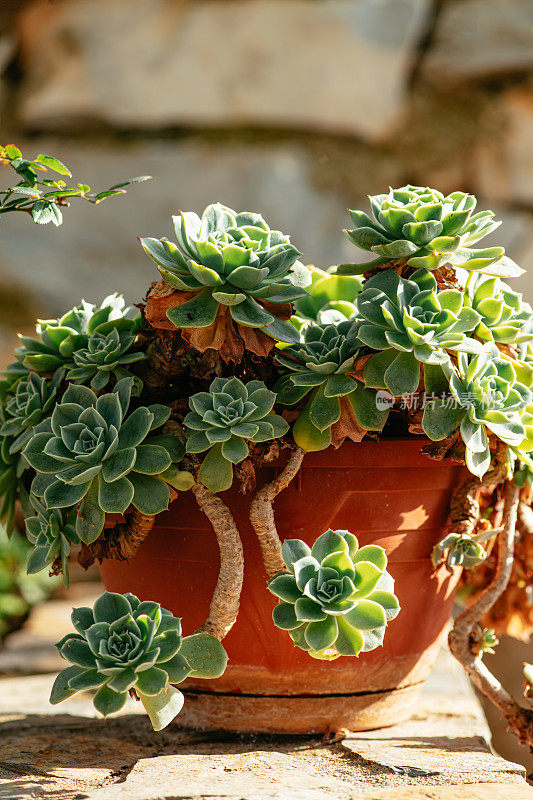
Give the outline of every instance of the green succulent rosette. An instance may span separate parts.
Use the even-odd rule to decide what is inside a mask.
[[[184,292],[196,292],[195,296],[183,303],[167,311],[167,317],[178,328],[206,327],[213,323],[221,306],[228,308],[232,318],[237,324],[260,329],[270,336],[281,341],[292,342],[299,340],[294,327],[276,316],[273,309],[306,295],[305,287],[311,280],[308,270],[297,260],[301,254],[290,242],[288,236],[270,228],[261,215],[248,212],[237,212],[218,203],[207,207],[201,217],[192,212],[182,212],[173,218],[177,245],[166,239],[140,238],[144,251],[156,262],[163,279],[169,286]]]
[[[407,279],[401,278],[392,270],[382,271],[367,280],[357,298],[358,319],[355,328],[359,340],[372,349],[382,351],[365,363],[364,378],[366,386],[390,391],[395,396],[406,395],[415,392],[419,384],[421,363],[433,365],[447,362],[449,357],[446,351],[475,353],[481,349],[481,344],[464,334],[474,331],[480,320],[479,314],[471,308],[463,306],[463,293],[453,289],[439,291],[434,276],[425,269],[418,269]]]
[[[488,553],[482,545],[482,543],[491,539],[503,529],[489,529],[476,534],[460,534],[453,532],[448,534],[434,546],[431,557],[433,566],[437,567],[446,555],[446,564],[450,567],[462,567],[469,569],[476,567],[485,561]]]
[[[526,431],[522,417],[524,411],[531,402],[531,370],[525,365],[503,356],[494,343],[486,343],[478,355],[469,356],[465,353],[458,353],[456,369],[451,363],[442,365],[448,381],[451,396],[432,400],[425,407],[422,422],[423,429],[429,438],[436,440],[444,439],[458,427],[466,449],[466,465],[471,472],[481,478],[489,468],[491,459],[488,432],[493,434],[511,447],[519,447],[526,437]]]
[[[533,319],[533,311],[530,305],[522,300],[522,294],[515,292],[504,282],[497,278],[493,278],[472,272],[467,276],[465,288],[465,303],[475,310],[480,316],[480,321],[475,330],[475,335],[482,340],[518,345],[529,342],[533,339],[532,323]]]
[[[331,660],[343,656],[358,656],[360,652],[371,651],[382,644],[387,624],[399,614],[400,608],[397,597],[393,593],[394,581],[386,570],[387,558],[382,547],[370,545],[359,548],[357,538],[347,530],[328,530],[316,539],[312,549],[301,540],[286,540],[283,544],[283,556],[288,572],[281,572],[268,581],[268,589],[280,600],[272,613],[277,627],[288,631],[295,645],[306,651],[315,659]]]
[[[125,331],[121,332],[114,328],[107,333],[95,333],[89,336],[84,346],[76,348],[72,354],[69,370],[66,376],[67,380],[77,383],[89,383],[90,387],[96,392],[103,390],[108,384],[112,376],[117,380],[130,376],[129,367],[135,363],[146,358],[146,354],[142,352],[131,352],[137,340],[136,332]]]
[[[199,392],[188,399],[191,410],[184,419],[185,431],[187,439],[186,448],[187,453],[200,453],[208,451],[201,464],[198,475],[199,481],[211,491],[218,492],[230,488],[233,480],[233,465],[242,462],[249,454],[249,442],[258,443],[281,437],[290,429],[287,422],[272,411],[277,395],[268,389],[262,381],[251,380],[245,384],[235,377],[227,378],[214,378],[207,392]]]
[[[58,368],[50,381],[33,372],[22,378],[16,383],[16,388],[13,394],[6,396],[0,410],[0,414],[2,421],[0,428],[0,437],[12,437],[9,448],[10,455],[19,452],[31,438],[34,427],[51,412],[57,400],[57,390],[64,376],[64,370]]]
[[[307,295],[294,301],[294,312],[291,323],[301,330],[306,323],[311,322],[322,324],[335,324],[354,317],[357,312],[355,300],[363,285],[363,279],[356,276],[343,276],[335,274],[333,267],[326,271],[313,267],[309,267],[313,281],[307,288]]]
[[[474,628],[471,639],[472,641],[472,651],[477,657],[481,659],[485,653],[491,654],[495,654],[495,647],[499,644],[499,640],[496,635],[494,629],[485,628],[478,623]]]
[[[73,546],[80,544],[80,539],[76,530],[76,509],[48,509],[34,495],[31,499],[34,510],[33,515],[26,518],[26,535],[29,541],[33,546],[28,558],[27,569],[28,574],[33,574],[39,572],[57,560],[61,563],[64,585],[68,588],[69,580],[68,557]]]
[[[363,387],[352,375],[356,358],[363,347],[357,336],[356,329],[352,322],[346,320],[335,325],[307,325],[303,332],[303,340],[299,345],[285,347],[276,354],[276,360],[285,373],[275,386],[278,396],[278,402],[285,405],[294,405],[309,395],[307,403],[293,426],[293,436],[297,444],[306,451],[324,449],[332,443],[331,428],[341,417],[341,398],[347,398],[359,426],[365,430],[382,430],[389,412],[378,409],[374,390]]]
[[[17,362],[36,372],[50,372],[72,361],[73,352],[86,347],[91,336],[95,334],[107,334],[114,329],[120,332],[128,331],[135,334],[140,328],[140,314],[133,315],[131,309],[126,306],[123,296],[113,294],[104,299],[99,307],[85,301],[72,309],[59,319],[39,320],[36,328],[39,339],[20,335],[22,345],[15,350]],[[13,369],[15,365],[11,365],[8,370]]]
[[[92,543],[102,531],[106,513],[124,513],[131,504],[143,514],[155,515],[168,507],[170,490],[164,477],[175,459],[171,454],[177,445],[175,437],[166,436],[150,439],[149,434],[168,419],[171,410],[166,406],[139,407],[128,414],[133,378],[124,378],[116,384],[114,391],[98,396],[88,387],[71,383],[49,419],[39,425],[24,451],[24,456],[37,473],[32,485],[32,492],[41,499],[47,509],[68,508],[79,505],[75,529],[84,544]]]
[[[477,249],[470,247],[496,229],[501,223],[493,220],[493,211],[474,212],[477,202],[475,196],[457,191],[446,196],[433,188],[407,185],[397,189],[390,189],[389,193],[369,197],[372,217],[361,211],[349,211],[355,229],[345,231],[349,239],[360,248],[374,253],[379,257],[371,263],[340,265],[339,274],[359,274],[377,266],[394,261],[400,261],[413,267],[434,270],[446,264],[502,277],[517,277],[525,272],[505,255],[504,247]]]
[[[141,601],[134,595],[105,592],[95,601],[93,609],[86,607],[74,609],[70,618],[77,632],[68,634],[55,645],[62,657],[72,664],[58,675],[52,688],[50,702],[55,705],[78,691],[97,690],[93,700],[95,708],[105,716],[119,711],[124,705],[130,692],[134,692],[144,705],[155,731],[167,726],[181,710],[184,702],[183,694],[171,684],[181,683],[187,676],[207,678],[219,677],[225,670],[227,658],[224,648],[211,634],[203,633],[181,638],[181,621],[154,601]]]

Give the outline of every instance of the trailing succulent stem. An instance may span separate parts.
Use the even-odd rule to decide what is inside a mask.
[[[296,447],[292,452],[285,466],[279,475],[272,481],[261,488],[252,499],[250,510],[250,519],[259,541],[262,553],[265,569],[269,578],[286,568],[282,553],[282,545],[277,532],[273,507],[273,502],[279,493],[284,490],[299,472],[305,453],[300,447]]]
[[[197,633],[206,632],[214,636],[220,641],[227,635],[237,618],[243,581],[244,563],[242,543],[233,516],[223,501],[200,483],[195,483],[192,489],[198,504],[211,523],[216,535],[220,553],[220,568],[219,577],[212,598],[209,615],[205,623],[198,629]]]
[[[519,503],[519,488],[509,481],[506,485],[503,518],[503,530],[499,538],[498,562],[496,572],[491,583],[472,605],[457,618],[448,638],[449,646],[452,653],[465,669],[479,690],[501,710],[511,728],[521,743],[533,746],[533,710],[524,709],[512,698],[482,662],[481,654],[475,655],[476,630],[480,619],[490,610],[507,586],[511,573],[513,562],[515,529]]]

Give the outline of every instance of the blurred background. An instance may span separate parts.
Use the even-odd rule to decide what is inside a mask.
[[[83,297],[97,302],[117,288],[133,303],[159,275],[136,241],[138,235],[172,236],[170,215],[180,209],[201,211],[209,202],[220,201],[240,210],[261,211],[271,224],[289,233],[308,261],[324,267],[355,258],[355,251],[340,231],[347,223],[346,207],[366,207],[366,195],[408,182],[476,193],[481,208],[492,208],[505,223],[490,242],[501,244],[529,272],[513,284],[533,297],[533,0],[30,0],[0,0],[1,142],[15,142],[31,157],[42,152],[55,155],[70,167],[76,179],[98,190],[137,174],[152,174],[153,181],[130,187],[127,194],[94,208],[74,202],[61,228],[35,226],[24,214],[3,220],[0,241],[0,365],[6,364],[18,330],[29,330],[36,316],[58,316]],[[493,659],[496,669],[511,671],[519,692],[521,660],[531,657],[531,644],[516,652],[506,641]],[[494,741],[504,756],[519,758],[500,730]]]

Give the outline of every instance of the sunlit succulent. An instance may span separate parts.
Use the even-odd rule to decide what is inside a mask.
[[[106,513],[124,513],[131,504],[144,514],[156,514],[168,507],[169,489],[161,475],[173,462],[168,450],[161,442],[153,445],[148,438],[150,431],[162,425],[169,417],[170,409],[166,406],[140,407],[128,414],[132,384],[132,378],[124,378],[116,384],[113,392],[97,396],[87,387],[71,383],[50,417],[39,425],[24,451],[27,460],[38,473],[32,484],[32,492],[42,499],[48,509],[72,507],[80,503],[75,527],[80,539],[87,544],[95,540],[103,528]]]
[[[464,533],[460,534],[452,532],[448,534],[434,546],[431,558],[435,569],[440,563],[446,553],[445,563],[450,567],[462,566],[467,569],[473,568],[484,562],[487,556],[487,552],[481,543],[491,539],[502,530],[498,529],[489,529],[473,535]]]
[[[477,624],[474,629],[471,636],[471,645],[472,651],[477,657],[481,659],[485,653],[494,654],[495,650],[494,648],[499,644],[499,639],[496,637],[494,629],[485,628],[478,624]]]
[[[359,315],[356,325],[357,337],[370,348],[383,351],[370,359],[365,366],[365,385],[376,388],[387,389],[395,396],[412,393],[417,389],[420,377],[420,363],[437,364],[448,361],[447,350],[456,351],[477,352],[482,347],[478,342],[465,335],[476,327],[481,317],[474,310],[463,306],[463,294],[457,290],[438,291],[437,284],[432,274],[424,269],[418,269],[407,279],[401,278],[392,270],[381,271],[366,281],[356,301]]]
[[[356,313],[355,299],[363,284],[362,278],[355,276],[340,276],[329,271],[325,272],[315,267],[310,267],[312,282],[307,288],[307,295],[294,301],[294,313],[291,323],[300,328],[309,321],[321,324],[335,324],[354,317]]]
[[[50,702],[56,704],[81,690],[98,689],[93,700],[95,708],[106,717],[124,707],[129,692],[134,692],[144,705],[155,730],[160,730],[170,723],[183,707],[184,697],[172,684],[180,683],[188,676],[208,678],[220,676],[226,668],[227,656],[219,641],[205,632],[181,638],[181,621],[157,603],[150,601],[141,602],[135,595],[105,592],[95,601],[93,609],[86,607],[74,609],[71,618],[77,633],[67,634],[56,646],[62,657],[73,665],[65,669],[57,676],[51,692]]]
[[[22,345],[15,350],[17,360],[29,368],[38,372],[50,372],[70,361],[75,350],[87,346],[88,338],[94,334],[108,334],[111,330],[137,332],[140,326],[140,315],[132,313],[131,309],[125,306],[124,298],[116,293],[104,299],[99,307],[85,301],[72,309],[59,319],[39,320],[36,328],[39,339],[20,335]]]
[[[475,335],[481,339],[509,344],[519,344],[530,341],[533,337],[532,325],[533,321],[533,311],[530,305],[522,300],[522,294],[514,292],[507,284],[497,278],[493,278],[471,272],[466,282],[466,290],[465,303],[477,311],[481,319],[475,330]]]
[[[32,497],[32,504],[34,508],[34,515],[26,519],[26,535],[33,547],[28,559],[27,570],[28,574],[37,573],[57,560],[61,563],[64,584],[68,589],[69,581],[68,558],[73,545],[80,544],[80,539],[76,531],[76,510],[55,508],[48,510],[36,497]]]
[[[495,344],[486,343],[481,353],[470,357],[464,353],[458,353],[457,368],[450,364],[442,365],[449,381],[451,397],[432,400],[425,407],[422,423],[425,433],[433,440],[443,439],[458,427],[466,449],[466,464],[471,472],[481,478],[489,468],[491,457],[487,432],[493,434],[510,446],[519,446],[524,439],[526,432],[521,414],[531,401],[531,391],[522,381],[518,371],[521,366],[501,355]]]
[[[200,392],[190,397],[189,404],[192,410],[186,415],[184,422],[187,439],[186,452],[197,453],[209,451],[202,462],[198,476],[200,481],[214,493],[231,487],[233,477],[233,465],[243,461],[249,454],[248,442],[262,442],[283,436],[290,428],[284,419],[272,412],[276,396],[275,392],[269,391],[262,381],[250,381],[245,384],[235,377],[227,379],[215,377],[207,392]]]
[[[524,271],[506,256],[503,247],[472,249],[472,245],[496,229],[502,223],[493,221],[494,214],[490,211],[474,212],[477,202],[474,196],[457,191],[445,196],[439,191],[426,187],[408,185],[397,189],[390,189],[389,193],[369,197],[372,213],[372,218],[362,211],[348,211],[356,228],[346,231],[351,241],[364,250],[372,251],[378,255],[378,259],[370,264],[354,265],[341,265],[340,274],[355,274],[367,271],[371,267],[398,260],[417,268],[434,270],[445,264],[482,271],[486,273],[503,277],[516,277]]]
[[[128,331],[119,332],[115,327],[107,333],[95,333],[89,336],[84,346],[77,347],[72,354],[71,363],[72,365],[67,373],[66,378],[75,383],[90,383],[91,388],[96,392],[100,391],[106,387],[112,375],[117,380],[129,376],[128,367],[132,364],[146,358],[146,354],[142,352],[130,352],[136,341],[136,333]]]
[[[64,375],[64,370],[57,370],[50,381],[33,372],[24,377],[17,383],[14,394],[8,395],[0,408],[2,423],[0,427],[0,437],[14,437],[10,444],[10,453],[15,453],[21,450],[31,437],[35,425],[48,415],[56,402],[57,389]]]
[[[143,238],[139,241],[146,252],[156,263],[165,282],[180,291],[196,293],[191,299],[167,311],[167,316],[177,328],[205,327],[213,323],[221,306],[228,308],[232,318],[237,324],[260,329],[273,338],[288,342],[298,341],[294,326],[277,318],[274,308],[306,295],[305,287],[311,280],[309,273],[298,260],[300,253],[283,233],[271,229],[261,215],[248,212],[237,212],[218,203],[207,207],[201,218],[193,212],[182,212],[173,218],[177,245],[165,239]]]
[[[397,615],[400,609],[397,598],[393,593],[394,581],[386,571],[387,559],[382,547],[370,545],[359,548],[356,537],[348,531],[330,529],[316,539],[312,549],[299,539],[287,540],[283,543],[283,556],[288,572],[281,572],[268,581],[268,589],[280,600],[272,614],[277,627],[288,631],[295,645],[309,652],[312,657],[329,660],[342,656],[356,656],[362,651],[372,650],[381,645],[387,623]]]
[[[352,376],[355,360],[361,349],[361,343],[358,339],[352,322],[346,320],[336,325],[320,325],[310,324],[303,330],[303,340],[300,344],[283,348],[275,356],[285,373],[275,386],[279,402],[286,405],[296,404],[309,394],[308,402],[293,427],[293,436],[297,444],[305,450],[319,450],[331,445],[331,426],[338,421],[341,415],[341,397],[346,397],[351,405],[358,424],[366,430],[381,430],[385,422],[389,411],[379,411],[375,401],[375,392],[365,388]]]

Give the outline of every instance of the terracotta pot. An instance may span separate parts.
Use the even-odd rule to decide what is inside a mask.
[[[429,559],[432,548],[443,532],[452,491],[461,476],[461,466],[435,461],[419,452],[427,440],[413,437],[409,439],[347,443],[339,449],[307,454],[297,479],[275,500],[276,523],[281,538],[300,538],[311,544],[327,528],[352,530],[362,545],[374,543],[386,548],[402,611],[387,629],[383,647],[355,658],[340,658],[332,662],[319,662],[295,647],[287,634],[273,626],[271,615],[276,599],[267,591],[259,547],[248,517],[250,499],[232,489],[222,495],[234,515],[244,542],[245,574],[239,619],[224,641],[230,659],[226,673],[219,680],[189,680],[181,685],[188,697],[177,723],[201,728],[245,731],[307,733],[342,728],[362,730],[393,724],[408,717],[417,692],[429,672],[451,610],[458,573],[451,575],[443,567],[434,572]],[[198,509],[192,492],[185,494],[160,515],[152,532],[130,562],[105,561],[100,568],[107,589],[121,592],[130,591],[144,599],[154,599],[182,618],[184,633],[190,633],[205,620],[218,574],[218,549],[211,525]],[[258,486],[274,478],[275,465],[258,472]]]

